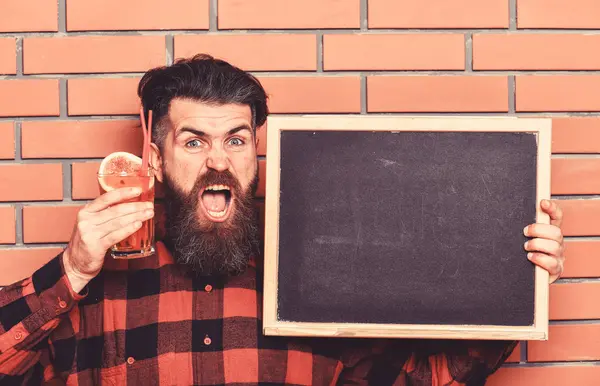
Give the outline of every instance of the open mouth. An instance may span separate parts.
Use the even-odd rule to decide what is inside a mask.
[[[224,185],[209,185],[201,192],[201,198],[202,206],[207,216],[211,221],[218,222],[223,222],[228,218],[233,201],[233,195],[232,197],[231,187]]]

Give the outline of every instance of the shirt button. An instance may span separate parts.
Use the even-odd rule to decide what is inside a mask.
[[[23,335],[21,331],[17,331],[14,336],[15,340],[19,340],[22,339]]]
[[[212,343],[212,339],[211,341],[210,337],[206,336],[204,340],[204,344],[208,346],[209,345]]]
[[[210,284],[207,284],[205,287],[205,291],[207,292],[211,292],[213,288]]]
[[[128,357],[127,362],[127,363],[131,365],[132,364],[136,361],[135,360],[133,357]]]
[[[59,307],[63,309],[67,307],[67,303],[65,301],[61,300],[61,302],[60,300],[58,304],[59,306]]]

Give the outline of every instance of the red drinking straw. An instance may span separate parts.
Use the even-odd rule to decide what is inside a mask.
[[[140,172],[142,176],[147,174],[148,163],[149,143],[148,136],[148,132],[145,120],[144,111],[142,106],[140,109],[140,118],[142,126],[143,136],[144,138],[142,148],[142,163]]]

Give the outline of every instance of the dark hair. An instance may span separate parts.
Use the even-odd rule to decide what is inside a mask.
[[[147,120],[149,110],[153,111],[153,122],[152,135],[153,141],[162,149],[167,132],[163,120],[168,114],[171,101],[175,98],[189,99],[210,104],[220,105],[232,103],[246,105],[250,107],[252,115],[252,124],[254,131],[265,123],[268,114],[267,95],[259,81],[251,74],[223,60],[217,59],[207,54],[199,54],[190,58],[179,59],[173,65],[154,68],[145,73],[138,85],[138,92]]]

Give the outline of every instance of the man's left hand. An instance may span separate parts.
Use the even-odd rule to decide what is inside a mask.
[[[528,259],[535,264],[548,271],[550,275],[550,283],[552,283],[560,277],[563,271],[565,258],[564,253],[564,242],[561,227],[563,216],[562,210],[555,201],[542,200],[541,205],[541,209],[550,216],[550,224],[543,224],[539,223],[528,225],[524,230],[524,234],[531,239],[525,243],[525,248],[528,252]]]

